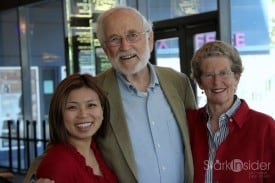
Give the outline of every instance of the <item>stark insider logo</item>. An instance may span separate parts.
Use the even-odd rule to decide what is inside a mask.
[[[243,162],[242,160],[238,159],[233,159],[233,160],[229,162],[230,161],[221,162],[218,160],[216,160],[213,164],[207,160],[204,161],[205,168],[210,168],[214,170],[230,170],[234,172],[238,172],[250,170],[255,171],[268,171],[270,167],[271,162],[249,161],[247,162]]]

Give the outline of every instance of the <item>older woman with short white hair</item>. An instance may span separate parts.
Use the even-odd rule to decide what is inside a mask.
[[[233,46],[221,41],[213,41],[205,44],[195,53],[191,61],[192,65],[192,76],[199,86],[205,93],[207,100],[207,104],[202,108],[195,110],[187,110],[187,116],[189,124],[190,136],[194,167],[194,182],[200,182],[211,183],[215,182],[224,183],[255,182],[259,183],[264,182],[275,182],[275,123],[272,117],[254,110],[249,107],[245,100],[239,98],[235,93],[240,80],[243,69],[241,58],[238,52]]]

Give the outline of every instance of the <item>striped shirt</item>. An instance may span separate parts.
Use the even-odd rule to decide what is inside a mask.
[[[216,152],[219,146],[225,139],[229,133],[228,119],[231,122],[230,118],[235,112],[239,107],[241,103],[240,99],[235,95],[234,98],[234,102],[230,109],[219,117],[219,125],[218,130],[214,133],[212,133],[210,119],[211,121],[211,113],[209,109],[208,105],[206,105],[206,111],[208,115],[207,127],[208,131],[208,142],[209,146],[208,161],[207,169],[206,170],[205,183],[212,183],[213,177],[213,168],[215,164],[215,163],[219,163],[217,159],[214,163]]]

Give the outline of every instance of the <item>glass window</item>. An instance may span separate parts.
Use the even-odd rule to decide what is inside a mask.
[[[22,112],[21,104],[22,86],[20,65],[19,42],[19,30],[17,24],[17,13],[15,9],[13,9],[0,13],[0,136],[4,137],[8,137],[9,131],[9,122],[11,129],[11,135],[14,136],[16,135],[16,129],[15,125],[17,120],[21,118]],[[0,140],[0,162],[1,166],[8,166],[8,139],[2,138]],[[23,134],[23,130],[22,125],[20,129],[21,133],[19,134]],[[18,147],[13,142],[13,148]]]
[[[172,38],[157,40],[155,43],[156,57],[156,64],[160,66],[170,67],[180,72],[180,68],[179,49],[179,38],[175,37],[177,38]]]
[[[258,0],[241,0],[243,1],[235,0],[231,0],[232,28],[232,43],[239,51],[241,55],[244,67],[244,71],[239,84],[237,91],[238,96],[245,99],[248,103],[250,107],[273,116],[275,119],[275,111],[272,106],[272,101],[275,101],[275,70],[274,72],[275,64],[275,47],[274,22],[275,16],[274,11],[275,3],[274,1]]]
[[[20,142],[14,137],[32,138],[36,134],[38,138],[42,138],[42,121],[47,119],[49,104],[50,99],[57,83],[62,79],[63,72],[65,65],[65,60],[62,6],[61,1],[49,1],[19,7],[15,9],[0,12],[0,136],[7,136],[8,123],[11,125],[12,135],[14,138],[12,141],[12,153],[18,155],[15,151],[20,143],[20,156],[25,157],[25,153],[29,154],[32,158],[37,155],[33,148],[37,146],[41,149],[41,143],[36,144],[32,142],[25,144],[21,138]],[[0,164],[3,166],[9,166],[8,144],[6,139],[0,137]],[[14,155],[12,163],[14,168],[18,166],[18,156]],[[23,158],[21,168],[28,166],[27,159]],[[15,130],[18,122],[20,130]],[[36,125],[36,131],[33,130]]]
[[[202,13],[217,10],[217,1],[209,0],[159,0],[157,1],[148,1],[149,8],[148,6],[149,11],[148,16],[150,20],[155,21],[164,20],[179,17],[185,16]],[[146,12],[143,13],[146,15]]]
[[[26,36],[26,40],[29,50],[25,50],[29,52],[29,66],[37,68],[37,81],[38,85],[36,91],[32,97],[38,101],[37,106],[39,110],[37,115],[35,119],[39,121],[47,119],[49,105],[49,101],[56,85],[58,84],[61,79],[61,69],[65,64],[64,37],[63,26],[62,3],[57,1],[53,2],[46,2],[35,4],[29,6],[23,7],[21,12],[27,21],[26,24]]]

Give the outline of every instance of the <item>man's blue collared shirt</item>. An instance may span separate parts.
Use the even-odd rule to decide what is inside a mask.
[[[156,73],[153,69],[152,65],[149,64],[151,75],[151,82],[146,92],[140,92],[119,73],[115,73],[118,75],[118,81],[125,113],[130,136],[134,153],[138,174],[138,182],[143,183],[184,183],[184,149],[179,128],[174,116],[163,92],[159,84]]]

